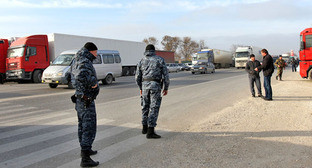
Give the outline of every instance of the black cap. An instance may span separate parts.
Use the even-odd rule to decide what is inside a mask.
[[[254,53],[253,55],[252,53],[250,56],[251,59],[251,57],[255,57]]]
[[[149,44],[148,46],[147,44],[145,51],[149,51],[147,50],[152,51],[150,50],[155,51],[155,46],[153,44]]]
[[[98,50],[97,46],[93,43],[92,42],[88,42],[83,46],[89,51],[91,51]]]

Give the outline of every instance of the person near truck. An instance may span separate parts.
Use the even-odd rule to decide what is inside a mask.
[[[278,77],[281,82],[282,80],[282,76],[284,68],[285,70],[286,64],[286,63],[282,57],[282,54],[281,56],[280,54],[279,59],[276,60],[274,64],[277,68],[277,71],[276,80],[278,80]]]
[[[155,128],[157,124],[157,121],[162,98],[161,94],[165,96],[167,95],[169,86],[169,77],[168,70],[165,63],[164,59],[160,57],[155,54],[155,49],[154,45],[150,44],[146,46],[144,55],[146,55],[138,62],[135,78],[137,85],[139,86],[141,98],[142,112],[142,134],[146,134],[146,138],[151,139],[157,139],[162,137],[155,133]],[[164,84],[164,88],[162,93],[161,92],[163,86]]]
[[[81,158],[82,156],[80,167],[94,167],[100,164],[98,163],[100,162],[94,161],[90,158],[90,155],[94,155],[98,152],[92,150],[92,145],[94,141],[96,134],[97,121],[96,116],[95,102],[94,101],[99,92],[98,80],[97,79],[96,72],[93,66],[92,61],[96,58],[98,49],[94,43],[88,42],[76,53],[73,64],[71,68],[73,79],[74,80],[73,84],[76,90],[74,95],[72,96],[72,100],[75,104],[75,108],[77,112],[78,120],[78,137],[81,149]]]
[[[260,73],[261,69],[263,71],[264,79],[265,97],[262,98],[267,101],[272,101],[273,99],[272,100],[273,93],[272,95],[271,78],[274,71],[273,59],[271,55],[269,55],[268,51],[266,49],[262,49],[261,52],[262,57],[263,55],[263,60],[262,65],[261,65],[256,68],[255,67],[255,71],[259,71]]]
[[[290,62],[292,66],[292,72],[296,72],[297,71],[296,67],[297,69],[297,61],[293,56]]]
[[[255,96],[254,84],[256,84],[257,89],[258,93],[258,97],[262,97],[261,86],[259,71],[255,71],[254,69],[259,66],[261,65],[259,61],[255,59],[255,55],[253,54],[251,54],[250,57],[250,61],[247,62],[246,65],[245,69],[248,74],[249,80],[250,90],[252,94],[252,97],[256,97]]]

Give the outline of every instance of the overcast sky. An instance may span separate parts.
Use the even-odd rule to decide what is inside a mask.
[[[35,34],[39,34],[60,33],[126,40],[137,41],[142,41],[145,37],[155,36],[160,42],[163,35],[177,36],[181,37],[188,36],[192,37],[196,41],[203,39],[210,48],[215,48],[229,50],[233,44],[252,45],[268,49],[271,54],[280,54],[288,52],[292,49],[298,54],[299,42],[299,34],[304,28],[312,27],[312,0],[151,0],[147,1],[141,0],[43,0],[0,0],[0,9],[2,14],[0,17],[0,37],[25,36]]]

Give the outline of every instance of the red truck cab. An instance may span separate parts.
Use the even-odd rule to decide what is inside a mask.
[[[3,84],[5,80],[6,76],[5,78],[6,68],[6,63],[7,51],[9,46],[8,41],[7,39],[0,39],[0,83]]]
[[[300,33],[300,49],[299,53],[300,59],[300,73],[301,77],[310,79],[311,81],[312,77],[312,28],[307,28]]]
[[[7,64],[6,69],[6,79],[9,80],[19,81],[20,80],[31,80],[36,83],[40,83],[43,70],[49,66],[50,62],[49,54],[48,39],[47,35],[34,35],[31,36],[20,38],[12,43],[9,48],[7,53],[6,64]]]

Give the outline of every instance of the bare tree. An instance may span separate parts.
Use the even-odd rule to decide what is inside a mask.
[[[199,44],[191,39],[191,37],[184,37],[181,43],[180,48],[180,52],[181,56],[185,58],[187,60],[191,60],[191,58],[192,54],[196,53],[199,47]]]
[[[164,36],[161,42],[162,46],[163,44],[163,49],[167,51],[171,51],[176,52],[176,50],[177,50],[179,46],[181,41],[179,37],[172,37],[168,35]]]
[[[210,48],[207,46],[206,45],[204,40],[200,40],[199,43],[199,50],[206,49]]]
[[[154,37],[148,37],[150,38],[146,38],[142,41],[147,45],[150,44],[152,44],[156,47],[158,44],[158,40]]]

